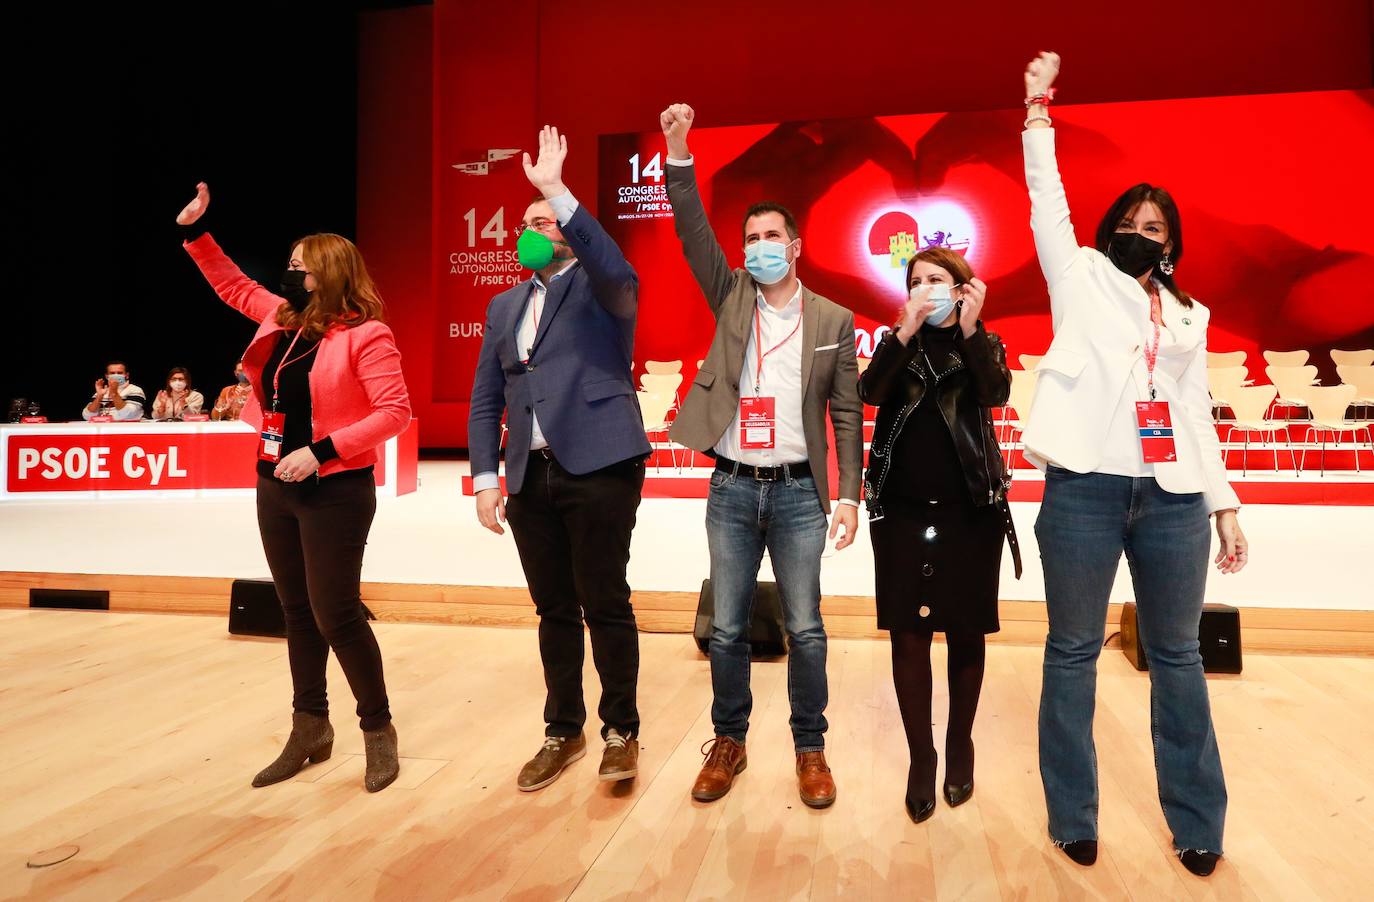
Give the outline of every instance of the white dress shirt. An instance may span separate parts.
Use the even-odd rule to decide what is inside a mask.
[[[519,319],[516,334],[517,347],[523,360],[527,360],[529,351],[534,343],[547,294],[548,288],[537,273],[532,277],[533,289]],[[578,202],[570,191],[549,200],[560,227],[565,226],[579,207]],[[539,424],[537,414],[532,414],[531,439],[529,451],[544,449],[549,446]],[[500,487],[499,476],[494,472],[474,475],[474,492]],[[575,258],[570,260],[550,278],[550,284],[569,272],[577,262]]]
[[[739,383],[741,399],[754,396],[775,398],[774,449],[746,450],[741,448],[739,418],[727,428],[714,448],[717,455],[752,466],[774,466],[807,462],[808,456],[803,428],[803,394],[801,382],[802,349],[801,302],[802,286],[798,281],[797,290],[782,309],[775,309],[767,303],[761,290],[756,290],[756,318],[752,321]],[[756,393],[755,388],[759,354],[770,351],[764,359]],[[762,352],[756,344],[755,321],[759,325],[763,341]]]

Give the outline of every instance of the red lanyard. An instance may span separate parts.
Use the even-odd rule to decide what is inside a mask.
[[[802,324],[804,311],[804,296],[799,300],[799,312],[796,324],[791,332],[780,342],[765,352],[761,352],[762,344],[761,317],[757,304],[755,306],[755,348],[758,355],[756,369],[756,377],[754,387],[754,396],[759,395],[761,384],[761,374],[765,358],[785,345],[794,337]]]
[[[301,332],[298,329],[283,356],[283,361],[278,364],[273,376],[273,391],[272,408],[275,413],[278,401],[280,372],[287,366],[302,359],[310,354],[318,345],[313,345],[296,358],[286,359],[290,354],[300,336]]]
[[[1153,378],[1153,374],[1156,365],[1160,343],[1160,326],[1162,319],[1162,305],[1158,290],[1152,285],[1150,290],[1151,310],[1151,318],[1153,329],[1153,343],[1146,343],[1144,350],[1144,355],[1147,367],[1149,392],[1151,401],[1155,400],[1156,395]]]

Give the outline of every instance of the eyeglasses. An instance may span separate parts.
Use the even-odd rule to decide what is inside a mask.
[[[557,221],[542,218],[538,218],[527,224],[523,223],[516,226],[514,232],[517,238],[528,229],[532,229],[542,234],[547,234],[556,229],[557,225]]]

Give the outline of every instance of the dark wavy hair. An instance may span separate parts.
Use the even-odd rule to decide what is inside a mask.
[[[1177,263],[1183,255],[1184,248],[1181,221],[1177,206],[1172,197],[1164,188],[1145,183],[1140,183],[1128,189],[1116,199],[1099,222],[1095,238],[1096,249],[1105,255],[1112,237],[1121,221],[1131,218],[1143,203],[1151,202],[1161,211],[1168,229],[1169,241],[1172,245],[1169,255],[1172,262]],[[1179,288],[1172,275],[1166,275],[1156,266],[1153,276],[1178,299],[1183,306],[1191,307],[1193,302],[1191,295]]]

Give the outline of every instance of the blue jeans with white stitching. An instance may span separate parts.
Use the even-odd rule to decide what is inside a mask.
[[[712,716],[716,734],[744,742],[751,712],[749,629],[759,566],[765,546],[769,552],[782,603],[789,648],[787,667],[792,730],[796,752],[823,750],[828,692],[826,672],[827,640],[820,612],[820,569],[828,525],[814,481],[810,476],[768,482],[719,470],[712,474],[706,519],[715,605],[709,654],[714,694]]]
[[[1097,659],[1102,649],[1109,595],[1122,553],[1126,555],[1134,588],[1139,628],[1149,665],[1151,724],[1159,799],[1177,848],[1203,849],[1221,854],[1227,795],[1199,648],[1198,635],[1210,550],[1209,516],[1202,495],[1166,493],[1153,479],[1076,473],[1052,466],[1047,471],[1044,501],[1035,528],[1043,563],[1049,623],[1039,717],[1039,756],[1052,840],[1063,842],[1097,839],[1098,777],[1093,732]]]

